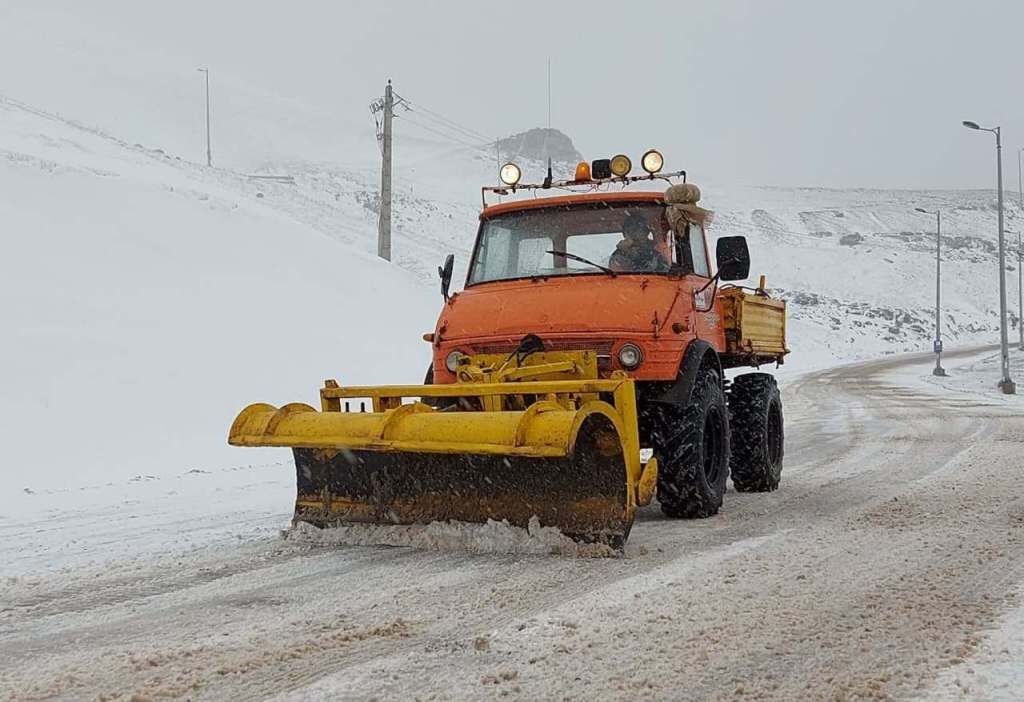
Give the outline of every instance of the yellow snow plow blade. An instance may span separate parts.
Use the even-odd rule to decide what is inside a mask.
[[[657,464],[640,465],[634,382],[625,376],[612,379],[509,380],[548,374],[564,378],[572,360],[541,363],[496,376],[493,372],[475,375],[467,365],[458,383],[447,385],[363,387],[341,387],[329,380],[321,391],[321,411],[299,402],[278,408],[265,404],[252,404],[241,412],[230,429],[229,444],[244,446],[286,446],[294,449],[298,486],[295,520],[325,526],[354,522],[409,524],[451,520],[482,523],[492,519],[523,527],[534,517],[575,539],[621,547],[628,534],[637,504],[650,501]],[[353,397],[372,401],[372,411],[349,411]],[[411,398],[433,398],[433,406],[417,401],[402,403]]]

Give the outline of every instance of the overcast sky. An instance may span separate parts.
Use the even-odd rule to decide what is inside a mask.
[[[81,117],[127,135],[144,130],[170,135],[181,118],[162,96],[138,88],[151,71],[153,85],[167,85],[168,100],[193,100],[197,65],[210,65],[221,100],[233,90],[271,97],[293,111],[281,131],[325,123],[373,141],[366,104],[380,92],[387,77],[409,99],[488,135],[500,136],[547,123],[546,67],[550,58],[552,73],[553,125],[569,134],[588,159],[621,151],[637,155],[651,145],[665,151],[668,165],[687,168],[697,180],[780,185],[890,187],[993,187],[993,135],[964,130],[961,119],[1004,126],[1006,188],[1017,189],[1017,147],[1024,145],[1024,91],[1018,46],[1024,33],[1024,2],[313,2],[89,0],[91,2],[4,0],[0,3],[0,93]],[[242,111],[233,118],[232,130],[244,130]],[[320,138],[317,128],[308,127],[308,141]],[[248,143],[254,157],[266,145]]]

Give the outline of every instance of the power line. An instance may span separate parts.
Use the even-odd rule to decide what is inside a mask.
[[[409,113],[402,114],[404,118],[425,128],[429,128],[454,141],[475,146],[488,147],[495,142],[495,140],[464,131],[461,131],[429,116],[419,111],[412,110],[416,117],[411,119]],[[426,124],[418,120],[424,118],[430,121]]]
[[[447,145],[439,146],[439,150],[433,152],[429,155],[416,158],[408,161],[403,160],[401,164],[403,168],[413,168],[428,162],[435,163],[447,157],[460,153],[466,153],[468,147],[464,146],[460,144],[449,147]]]
[[[444,144],[456,144],[456,149],[477,151],[484,152],[483,145],[474,144],[452,136],[449,134],[405,117],[399,118],[405,123],[413,125],[440,138]]]
[[[408,113],[402,116],[407,122],[456,144],[490,156],[492,146],[499,166],[501,159],[500,140],[487,135],[480,131],[467,126],[438,112],[420,104],[406,101],[404,105],[408,112],[414,112],[418,116],[428,120],[431,124],[424,124],[408,117]]]
[[[414,125],[424,130],[439,136],[452,143],[456,143],[468,148],[480,151],[490,155],[489,147],[495,142],[477,143],[473,143],[415,120],[411,118],[406,114],[396,114],[395,118]]]
[[[482,148],[490,145],[491,142],[484,142],[470,141],[467,137],[447,131],[443,128],[435,124],[427,124],[411,117],[407,114],[403,115],[397,115],[402,119],[423,129],[442,137],[451,142],[474,148]]]
[[[493,142],[495,139],[459,125],[438,117],[424,110],[413,107],[410,111],[414,113],[418,116],[429,121],[440,128],[447,130],[461,137],[476,141]]]
[[[485,134],[479,131],[466,126],[433,110],[430,109],[417,102],[411,102],[407,105],[411,111],[417,112],[428,119],[432,118],[434,121],[439,122],[450,128],[463,133],[464,135],[474,139],[479,139],[489,143],[495,141],[494,137]]]

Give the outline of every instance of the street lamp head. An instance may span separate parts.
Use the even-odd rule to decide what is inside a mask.
[[[927,210],[926,210],[922,208],[918,207],[914,210],[921,213],[930,214]]]
[[[966,120],[961,123],[966,127],[975,130],[979,130],[982,128],[975,122]]]

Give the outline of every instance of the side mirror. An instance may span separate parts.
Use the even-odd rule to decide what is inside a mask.
[[[449,298],[449,290],[453,272],[454,258],[454,254],[448,254],[442,267],[437,268],[441,283],[441,291],[446,302]]]
[[[723,281],[733,281],[746,279],[749,275],[750,261],[748,246],[744,236],[729,236],[718,239],[716,246],[716,260],[719,278]]]

